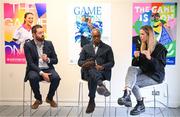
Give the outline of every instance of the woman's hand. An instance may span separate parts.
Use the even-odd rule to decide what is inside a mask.
[[[137,58],[140,56],[140,51],[134,51],[134,57]]]
[[[145,55],[148,60],[151,60],[151,56],[149,51],[147,50],[143,50],[141,53]]]

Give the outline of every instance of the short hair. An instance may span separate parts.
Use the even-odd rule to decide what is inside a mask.
[[[101,35],[101,31],[97,28],[93,28],[91,32],[96,31],[100,34],[98,35]]]
[[[36,33],[38,28],[43,28],[41,25],[37,24],[38,25],[34,25],[32,28],[32,33]]]

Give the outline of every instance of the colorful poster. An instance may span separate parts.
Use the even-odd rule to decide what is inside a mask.
[[[79,54],[82,48],[81,45],[81,41],[85,36],[89,43],[90,42],[92,41],[91,34],[92,27],[93,28],[98,28],[101,32],[101,40],[106,43],[109,44],[110,44],[111,40],[111,28],[110,24],[111,20],[111,8],[109,4],[76,4],[74,5],[70,5],[69,9],[68,7],[69,15],[68,21],[69,33],[69,62],[72,64],[77,64],[77,62],[79,58]]]
[[[177,19],[177,3],[134,3],[133,6],[133,36],[132,41],[133,39],[132,50],[132,55],[136,49],[139,48],[140,42],[139,31],[142,25],[151,25],[153,28],[156,40],[162,44],[166,47],[168,51],[166,63],[170,65],[174,65],[175,64],[176,50],[176,41]]]
[[[45,35],[46,33],[46,4],[44,3],[36,3],[32,4],[22,3],[4,3],[4,31],[5,49],[5,60],[6,64],[25,64],[26,62],[25,55],[24,57],[23,44],[25,43],[21,43],[16,41],[15,42],[13,38],[15,34],[18,35],[21,40],[24,40],[20,37],[28,37],[28,35],[21,35],[20,31],[23,32],[23,31],[25,32],[32,31],[30,30],[26,31],[26,29],[24,23],[24,17],[25,13],[29,12],[33,13],[33,19],[32,26],[36,24],[41,24],[45,30]],[[30,34],[32,33],[27,33]],[[25,34],[24,32],[23,34]],[[31,36],[32,38],[32,35]]]

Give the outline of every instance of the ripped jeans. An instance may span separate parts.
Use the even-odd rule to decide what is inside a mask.
[[[143,73],[141,69],[139,67],[131,66],[128,69],[128,71],[126,75],[125,82],[125,86],[131,89],[132,91],[132,92],[136,98],[137,101],[140,101],[142,98],[140,91],[140,88],[144,87],[158,84],[158,82],[157,82],[150,77]]]

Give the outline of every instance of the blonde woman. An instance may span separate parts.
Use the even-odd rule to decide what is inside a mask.
[[[131,92],[133,93],[136,98],[137,102],[136,106],[130,111],[130,114],[133,115],[138,115],[146,110],[145,109],[145,108],[143,100],[139,89],[143,87],[157,84],[162,83],[164,79],[165,74],[165,70],[164,70],[166,63],[166,57],[167,51],[165,47],[161,44],[156,41],[154,37],[154,33],[152,27],[150,26],[144,25],[146,26],[142,26],[140,30],[140,34],[141,44],[140,51],[135,51],[134,53],[134,57],[132,61],[132,66],[129,67],[126,75],[125,82],[125,88],[123,97],[119,98],[118,100],[118,104],[121,105],[125,105],[126,107],[130,107],[132,106],[131,97],[130,99]]]

